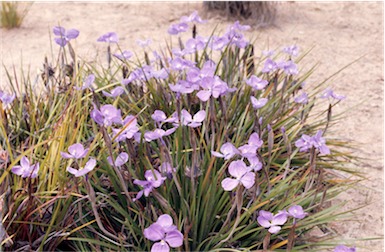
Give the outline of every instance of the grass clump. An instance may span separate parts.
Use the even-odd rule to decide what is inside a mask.
[[[1,4],[0,15],[0,19],[1,27],[8,29],[16,28],[20,27],[22,23],[24,18],[27,14],[29,10],[31,3],[26,3],[14,2],[3,1]],[[21,10],[21,7],[24,3],[25,7]]]
[[[299,66],[308,52],[300,53],[298,46],[289,46],[278,52],[255,52],[253,44],[246,40],[242,32],[249,28],[234,22],[224,34],[205,38],[197,35],[196,24],[204,22],[195,11],[191,16],[181,18],[181,23],[170,25],[169,34],[179,37],[179,46],[170,44],[163,50],[148,55],[147,45],[142,42],[145,52],[143,59],[133,59],[133,52],[120,49],[116,32],[104,34],[97,40],[106,43],[108,58],[108,68],[79,60],[70,42],[80,34],[77,30],[54,26],[55,41],[60,47],[56,66],[50,66],[47,58],[41,82],[46,88],[36,94],[29,79],[25,77],[22,85],[11,83],[14,91],[1,93],[0,110],[1,114],[0,129],[2,155],[0,183],[2,196],[3,240],[1,244],[6,250],[26,249],[41,250],[70,250],[83,251],[96,250],[133,251],[174,249],[188,251],[295,250],[310,249],[325,243],[308,239],[305,234],[318,227],[325,231],[326,225],[340,216],[339,205],[330,205],[331,199],[354,184],[354,180],[340,178],[337,173],[344,171],[354,175],[345,165],[355,159],[342,150],[348,144],[327,137],[327,132],[339,116],[332,116],[332,107],[345,98],[324,87],[326,82],[309,91],[304,84],[315,68],[305,71]],[[181,33],[185,31],[192,26],[192,36],[183,41]]]

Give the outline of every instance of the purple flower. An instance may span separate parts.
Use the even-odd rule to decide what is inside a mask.
[[[230,41],[227,36],[217,37],[219,36],[213,36],[210,43],[210,47],[214,50],[218,50],[218,51],[223,49],[224,47],[228,45]]]
[[[114,163],[115,164],[115,166],[119,167],[123,165],[128,161],[128,157],[129,157],[127,153],[125,152],[121,152],[117,157],[115,161],[114,162],[113,164],[113,160],[112,160],[111,156],[107,157],[107,160],[108,162],[112,167]]]
[[[95,80],[95,76],[93,74],[89,74],[91,75],[88,75],[84,81],[84,82],[83,86],[79,87],[75,87],[74,85],[74,89],[79,90],[84,90],[88,88],[93,84]]]
[[[227,31],[226,35],[231,45],[234,45],[240,48],[245,48],[248,44],[248,42],[244,39],[244,35],[234,30],[232,30],[228,32]]]
[[[231,178],[225,178],[221,183],[222,186],[225,191],[231,191],[235,188],[240,184],[242,184],[245,188],[249,189],[250,188],[254,185],[255,181],[255,174],[252,172],[250,172],[245,163],[241,160],[237,160],[230,163],[228,170],[229,172],[235,179]]]
[[[294,45],[292,45],[290,46],[284,47],[282,51],[285,53],[289,54],[291,56],[297,56],[299,52],[299,50],[298,46]]]
[[[204,120],[206,116],[206,112],[203,110],[198,111],[192,118],[192,116],[189,112],[184,109],[181,111],[182,119],[182,124],[186,126],[188,126],[194,128],[202,125],[202,123]]]
[[[235,155],[240,153],[239,151],[232,143],[228,142],[224,144],[223,144],[220,149],[220,152],[212,151],[211,152],[212,155],[216,157],[223,158],[226,160],[230,159],[231,158]]]
[[[197,11],[195,11],[189,16],[182,16],[180,20],[182,22],[190,22],[201,23],[205,23],[208,21],[206,20],[202,20],[200,16],[199,16]]]
[[[155,122],[161,123],[164,122],[167,118],[166,114],[163,111],[159,110],[155,110],[153,114],[152,113],[151,117]]]
[[[230,92],[234,91],[234,89],[230,89],[225,82],[221,80],[218,76],[213,76],[215,77],[205,77],[201,80],[200,85],[203,90],[201,90],[197,93],[197,97],[202,101],[208,101],[211,96],[216,99],[217,98]]]
[[[296,219],[302,219],[308,214],[303,210],[302,206],[298,205],[293,205],[295,206],[291,206],[288,210],[288,215],[291,216]]]
[[[323,134],[322,130],[319,130],[315,135],[311,137],[305,134],[302,135],[300,139],[298,139],[295,143],[296,148],[300,148],[300,152],[305,152],[312,148],[313,147],[318,150],[322,154],[326,155],[330,154],[330,149],[326,146],[326,142],[322,135]]]
[[[182,246],[183,242],[183,234],[179,231],[175,225],[173,225],[173,221],[171,217],[167,214],[162,214],[164,215],[159,216],[158,220],[143,231],[144,236],[148,239],[155,242],[151,248],[151,252],[169,252],[170,247],[175,248]]]
[[[161,69],[156,71],[157,70],[152,70],[151,73],[152,77],[159,79],[166,79],[169,75],[166,69],[164,68]]]
[[[40,164],[38,163],[31,165],[30,164],[29,159],[24,156],[23,156],[20,161],[20,165],[19,165],[12,167],[11,171],[15,174],[20,176],[23,178],[28,178],[26,177],[35,178],[37,177],[40,166]]]
[[[334,248],[334,252],[356,252],[356,248],[354,247],[348,247],[344,245],[339,245]]]
[[[99,125],[107,127],[112,125],[113,123],[120,124],[122,123],[121,113],[120,109],[116,109],[113,105],[108,104],[106,105],[101,106],[100,110],[99,110],[95,107],[91,112],[91,118]]]
[[[130,51],[125,50],[121,53],[123,54],[113,54],[114,56],[122,61],[127,60],[133,56],[133,53]]]
[[[297,103],[303,104],[307,104],[308,102],[308,96],[306,92],[302,92],[301,94],[294,98],[294,101]]]
[[[233,30],[244,31],[249,30],[251,27],[248,25],[242,25],[238,22],[240,21],[235,21],[235,23],[229,28]]]
[[[289,61],[283,62],[281,62],[277,64],[278,68],[283,69],[286,74],[291,75],[295,75],[299,73],[297,65],[292,61],[290,59]]]
[[[78,170],[71,167],[67,167],[67,171],[72,174],[76,177],[78,177],[86,175],[86,174],[94,169],[96,165],[96,160],[94,159],[90,159],[83,168],[82,168]]]
[[[196,67],[190,67],[186,75],[186,80],[192,83],[197,83],[201,81],[206,77],[214,77],[215,72],[216,68],[216,63],[211,60],[207,60],[209,61],[206,61],[201,69],[200,69]]]
[[[114,98],[118,96],[119,96],[124,93],[124,88],[120,86],[117,87],[111,90],[111,93],[110,93],[106,91],[102,90],[103,95],[109,97],[114,97]]]
[[[263,142],[259,137],[260,136],[256,133],[252,133],[249,138],[248,142],[249,143],[239,147],[238,149],[243,157],[250,158],[252,158],[256,156],[256,151],[262,146]]]
[[[188,27],[188,24],[184,22],[180,22],[182,23],[173,24],[169,27],[168,32],[171,35],[176,35],[183,32],[187,31]]]
[[[259,210],[259,215],[257,219],[258,222],[262,227],[269,228],[268,230],[271,234],[275,234],[279,232],[281,229],[281,225],[285,225],[284,224],[287,220],[287,213],[283,211],[279,211],[276,215],[274,215],[270,212],[262,210]]]
[[[321,152],[319,153],[326,155],[330,154],[330,149],[326,146],[326,142],[325,140],[322,136],[323,132],[322,130],[318,130],[316,134],[316,135],[313,136],[313,146]]]
[[[179,120],[178,113],[175,111],[171,116],[164,121],[166,124],[166,122],[171,123],[176,127],[179,127]]]
[[[84,158],[87,154],[89,150],[89,148],[84,149],[83,145],[79,143],[77,143],[68,147],[68,151],[69,153],[64,152],[60,152],[62,157],[63,158],[68,159],[72,158],[77,159]]]
[[[250,164],[248,167],[249,170],[252,171],[256,172],[262,169],[262,164],[257,156],[254,156],[247,158]]]
[[[127,85],[133,81],[142,79],[146,79],[144,78],[143,69],[141,68],[136,68],[138,69],[133,70],[130,74],[128,78],[123,79],[121,82],[123,85]]]
[[[295,146],[298,148],[300,148],[300,152],[305,152],[312,148],[313,144],[313,139],[309,135],[303,134],[300,139],[299,139],[295,142]]]
[[[185,54],[185,52],[179,48],[174,48],[171,50],[173,55],[176,57],[183,57]]]
[[[145,140],[148,142],[162,138],[162,137],[170,135],[176,131],[176,128],[172,128],[165,131],[165,130],[157,128],[153,131],[147,131],[144,135]]]
[[[119,39],[118,40],[118,35],[114,32],[109,32],[101,36],[96,40],[99,42],[116,43],[118,43]]]
[[[114,137],[116,137],[116,141],[120,142],[126,139],[130,139],[134,137],[135,135],[139,130],[136,117],[131,115],[128,115],[123,121],[123,131],[122,129],[118,129],[112,128],[113,134],[114,132]]]
[[[166,174],[168,178],[172,178],[171,175],[176,172],[176,168],[172,166],[169,162],[163,162],[158,169],[162,174]]]
[[[263,108],[261,107],[265,106],[268,101],[268,99],[266,98],[262,98],[258,99],[253,96],[250,97],[250,98],[253,108],[256,109]]]
[[[174,59],[171,59],[170,61],[171,69],[174,70],[179,71],[188,68],[192,67],[196,64],[194,62],[178,57]]]
[[[152,43],[152,40],[151,39],[147,39],[143,40],[137,39],[136,41],[139,46],[143,48],[147,47],[148,46]]]
[[[196,38],[192,38],[188,39],[185,45],[185,47],[182,52],[184,56],[186,54],[191,54],[196,52],[196,51],[204,49],[205,47],[206,42],[204,38],[199,36]]]
[[[143,193],[147,198],[149,194],[153,189],[153,188],[157,188],[161,186],[166,178],[161,175],[157,170],[147,170],[144,175],[145,179],[146,180],[142,180],[134,179],[133,183],[142,187],[144,189],[139,192],[138,193],[134,200],[137,200],[143,196]]]
[[[333,90],[331,88],[327,88],[320,97],[321,98],[332,98],[338,100],[342,100],[346,98],[346,96],[340,95],[335,94]]]
[[[247,81],[246,79],[246,84],[250,86],[255,90],[261,90],[265,88],[268,83],[268,81],[257,77],[258,76],[252,75]]]
[[[4,92],[0,91],[0,99],[4,106],[5,107],[6,107],[12,103],[16,96],[14,95],[16,94],[8,94]]]
[[[176,85],[169,84],[169,86],[170,90],[178,94],[189,94],[198,89],[199,89],[199,86],[195,85],[193,85],[189,82],[184,80],[179,80]]]
[[[272,60],[270,58],[266,59],[266,60],[264,64],[264,66],[262,70],[263,73],[268,73],[273,72],[278,69],[278,67],[277,63]]]
[[[244,31],[250,29],[250,26],[246,25],[240,25],[238,20],[233,25],[228,28],[226,33],[225,35],[229,40],[230,44],[233,44],[240,48],[245,48],[248,43],[244,38],[243,34],[239,32]]]
[[[54,38],[55,41],[59,46],[64,47],[69,41],[78,37],[79,33],[79,31],[75,29],[70,29],[66,31],[65,28],[59,26],[55,26],[53,29],[54,36],[55,35],[60,37],[58,37]]]

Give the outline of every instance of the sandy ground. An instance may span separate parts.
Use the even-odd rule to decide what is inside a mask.
[[[296,44],[305,50],[315,46],[307,60],[312,63],[319,62],[319,68],[309,81],[319,82],[354,60],[363,56],[359,61],[338,75],[330,83],[337,93],[347,95],[347,99],[338,105],[336,111],[343,111],[364,101],[349,112],[345,120],[332,133],[340,138],[354,141],[359,144],[359,150],[353,154],[367,159],[362,167],[357,167],[369,178],[357,188],[344,193],[339,199],[348,201],[347,209],[355,208],[366,203],[371,204],[357,211],[357,216],[354,221],[333,226],[336,232],[359,247],[358,251],[383,251],[383,240],[357,242],[359,238],[383,236],[383,211],[384,207],[383,192],[383,132],[384,128],[383,107],[384,66],[383,39],[383,2],[334,2],[328,3],[300,2],[290,3],[286,2],[277,4],[278,16],[274,26],[263,30],[253,30],[246,34],[250,37],[258,37],[256,50],[280,48],[286,45]],[[194,10],[198,10],[202,16],[209,19],[209,23],[203,28],[198,28],[198,32],[206,36],[217,23],[222,31],[231,23],[224,18],[214,13],[205,13],[201,3],[122,3],[34,3],[21,28],[12,30],[1,29],[1,61],[8,69],[14,65],[18,71],[23,64],[25,69],[30,66],[31,75],[36,76],[46,55],[52,59],[49,34],[53,26],[60,24],[67,28],[75,28],[80,30],[80,37],[73,43],[79,55],[85,56],[92,60],[105,61],[104,53],[105,45],[95,41],[99,36],[112,30],[119,34],[121,48],[134,51],[139,49],[136,43],[137,39],[152,38],[152,49],[158,49],[169,37],[166,32],[171,22],[175,22],[183,15],[189,14]],[[6,86],[5,70],[1,67],[0,78],[0,87]],[[57,46],[53,45],[53,52],[57,54]]]

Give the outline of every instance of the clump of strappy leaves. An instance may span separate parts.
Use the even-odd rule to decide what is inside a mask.
[[[13,90],[1,92],[0,112],[1,158],[1,187],[2,247],[6,250],[26,249],[41,250],[140,250],[167,251],[171,248],[181,251],[283,249],[304,249],[323,244],[321,240],[304,235],[316,227],[326,231],[327,224],[338,217],[340,205],[330,205],[330,201],[354,181],[337,176],[340,170],[354,174],[343,165],[353,158],[341,150],[347,143],[327,137],[327,131],[338,117],[332,116],[332,108],[344,97],[324,88],[326,81],[308,90],[304,83],[315,69],[303,70],[299,65],[308,52],[300,53],[297,45],[275,51],[256,52],[254,45],[245,38],[244,31],[249,28],[236,22],[221,35],[202,37],[197,34],[197,26],[205,22],[195,12],[169,27],[168,33],[178,37],[178,45],[169,44],[161,51],[152,51],[148,41],[139,41],[145,52],[143,59],[133,57],[134,53],[120,48],[118,35],[111,31],[96,40],[107,45],[108,67],[81,61],[70,43],[81,34],[75,29],[53,27],[54,40],[60,49],[54,67],[47,58],[37,84],[27,77],[17,81],[8,73]],[[182,32],[193,30],[191,38]],[[38,92],[36,84],[44,87]]]

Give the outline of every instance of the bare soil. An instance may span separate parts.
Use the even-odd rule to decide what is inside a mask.
[[[334,223],[332,230],[358,247],[358,251],[383,251],[383,240],[358,241],[358,239],[383,236],[384,197],[383,158],[384,105],[383,100],[384,75],[383,71],[384,63],[384,29],[383,2],[284,2],[277,4],[277,18],[274,26],[261,30],[251,29],[246,36],[257,38],[256,51],[279,48],[286,45],[297,44],[303,51],[314,47],[306,59],[309,64],[319,62],[318,69],[308,82],[318,83],[335,72],[362,56],[358,61],[340,73],[327,83],[339,94],[347,95],[347,99],[336,107],[335,113],[350,109],[345,118],[332,132],[333,136],[357,143],[358,149],[352,154],[366,159],[361,167],[356,167],[368,178],[357,187],[342,194],[337,201],[347,201],[346,210],[369,204],[365,207],[356,211],[356,216],[348,223]],[[94,61],[105,62],[105,44],[95,42],[99,36],[110,31],[116,31],[120,37],[120,47],[125,50],[138,51],[142,50],[135,44],[137,39],[152,38],[152,47],[155,51],[170,38],[166,32],[170,24],[177,21],[182,15],[187,15],[196,10],[209,21],[207,25],[198,27],[198,33],[208,36],[216,24],[222,32],[230,23],[225,16],[214,13],[206,13],[201,2],[188,3],[184,2],[130,3],[126,2],[116,3],[71,3],[67,2],[33,4],[20,29],[6,30],[0,27],[1,39],[1,63],[10,70],[13,65],[18,73],[22,65],[25,72],[29,69],[32,80],[40,74],[44,57],[54,60],[58,49],[56,45],[51,48],[52,38],[50,34],[52,27],[59,24],[67,28],[75,28],[80,30],[80,35],[73,44],[78,54]],[[0,70],[0,87],[6,87],[8,83],[4,69]]]

